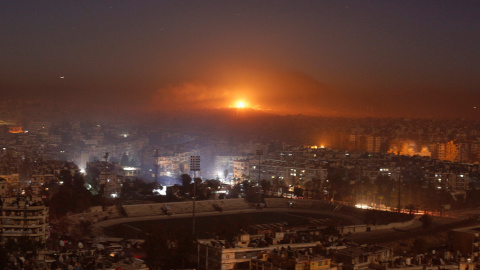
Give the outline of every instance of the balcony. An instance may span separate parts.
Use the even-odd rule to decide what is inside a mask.
[[[43,232],[29,232],[17,231],[13,231],[5,230],[2,234],[3,237],[19,237],[23,236],[34,237],[41,237],[45,235]]]
[[[36,206],[8,206],[4,205],[3,208],[3,210],[12,211],[36,211],[45,209],[45,207],[44,205]]]
[[[18,224],[4,224],[1,226],[5,229],[12,228],[12,229],[16,228],[20,229],[24,228],[33,229],[41,228],[45,225],[35,224],[28,225]]]
[[[17,216],[0,216],[1,219],[5,219],[20,220],[25,220],[23,219],[30,220],[36,220],[40,219],[41,220],[46,219],[46,216],[44,215],[31,216],[17,215],[19,216],[15,215]]]

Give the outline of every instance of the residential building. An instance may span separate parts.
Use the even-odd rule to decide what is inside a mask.
[[[222,240],[204,239],[198,241],[199,259],[199,269],[217,270],[227,270],[236,269],[236,266],[241,264],[248,263],[258,258],[258,253],[271,252],[278,252],[282,250],[288,250],[305,253],[307,250],[316,248],[320,245],[319,241],[312,242],[282,243],[278,240],[276,244],[265,244],[261,245],[253,244],[253,237],[259,237],[247,234],[241,234],[234,243],[227,242]]]
[[[7,184],[6,183],[7,189],[7,196],[10,195],[19,195],[21,192],[21,187],[20,178],[18,173],[14,173],[12,174],[4,175],[0,175],[0,178],[2,178],[6,180]]]
[[[384,265],[392,260],[393,256],[393,252],[391,248],[389,248],[378,246],[364,246],[359,247],[352,247],[338,250],[336,256],[338,262],[343,262],[343,269],[349,270],[366,269],[370,268],[371,264]]]
[[[250,175],[249,168],[249,164],[250,164],[248,160],[240,159],[242,160],[237,160],[233,161],[233,177],[234,181],[238,181],[245,180],[246,177]]]
[[[1,221],[0,224],[0,234],[2,243],[6,243],[9,239],[13,239],[17,240],[21,237],[25,237],[39,243],[45,243],[48,233],[48,207],[45,206],[39,197],[20,196],[18,197],[7,197],[2,199],[2,204],[0,208]]]
[[[116,171],[102,171],[99,176],[99,182],[100,186],[103,186],[104,190],[104,196],[114,198],[120,196],[120,194],[122,187],[125,182],[125,179],[123,175],[119,174],[118,175]]]
[[[449,233],[449,237],[448,244],[451,250],[455,253],[458,251],[461,254],[465,256],[470,255],[475,257],[474,262],[480,258],[480,225],[474,225],[476,226],[465,227],[451,230]]]

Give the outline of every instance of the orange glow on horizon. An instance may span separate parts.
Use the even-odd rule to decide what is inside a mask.
[[[238,101],[240,102],[237,102],[236,108],[245,108],[246,106],[244,102],[242,101]]]

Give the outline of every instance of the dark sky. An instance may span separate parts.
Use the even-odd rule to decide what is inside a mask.
[[[315,115],[442,117],[476,117],[480,108],[480,1],[292,1],[250,1],[246,0],[200,1],[136,1],[0,0],[0,90],[3,97],[29,99],[51,99],[80,104],[107,104],[136,112],[225,107],[234,105],[241,99],[250,107],[280,113],[299,113]]]

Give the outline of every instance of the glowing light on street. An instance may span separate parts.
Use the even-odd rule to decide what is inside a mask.
[[[361,204],[360,204],[356,204],[355,206],[356,208],[365,209],[370,209],[373,208],[367,205]]]

